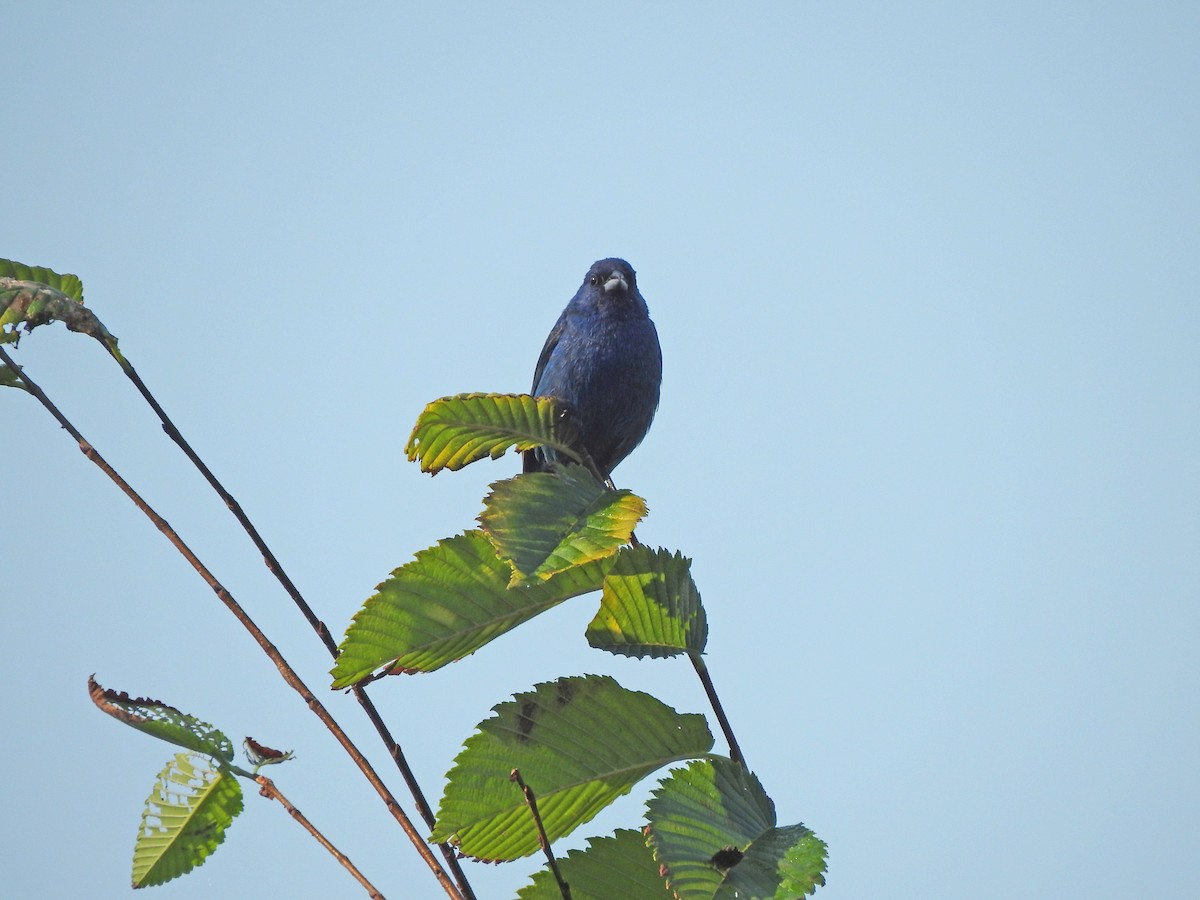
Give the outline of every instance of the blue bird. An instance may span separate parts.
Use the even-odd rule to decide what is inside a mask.
[[[579,428],[580,441],[605,478],[645,438],[659,403],[662,365],[658,335],[636,283],[636,273],[626,260],[610,258],[595,262],[547,337],[534,373],[532,393],[537,396],[553,396],[567,404],[574,424]],[[524,472],[547,471],[555,460],[553,450],[541,448],[524,453]]]

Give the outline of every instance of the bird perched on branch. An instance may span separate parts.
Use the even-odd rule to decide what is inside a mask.
[[[583,445],[605,478],[644,439],[658,406],[661,380],[661,352],[657,333],[636,283],[636,273],[626,260],[610,258],[595,262],[547,337],[534,373],[532,393],[537,396],[553,396],[567,404]],[[524,453],[524,472],[546,471],[555,459],[552,449],[541,448]]]

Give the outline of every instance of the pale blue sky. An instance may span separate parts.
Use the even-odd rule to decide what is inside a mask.
[[[419,549],[470,526],[489,482],[516,471],[512,457],[430,480],[404,461],[401,446],[425,401],[464,390],[525,391],[544,336],[593,259],[618,254],[632,261],[663,341],[663,403],[648,440],[615,474],[651,506],[641,538],[691,556],[711,627],[708,662],[743,746],[785,824],[803,820],[831,845],[825,899],[1198,897],[1200,618],[1200,7],[1193,3],[792,3],[784,4],[518,5],[415,9],[398,6],[7,4],[5,26],[2,256],[81,275],[87,298],[173,417],[249,512],[319,613],[338,635],[375,584]],[[297,751],[278,783],[391,898],[441,896],[373,793],[195,575],[30,399],[0,394],[7,564],[0,592],[4,725],[3,892],[25,897],[125,897],[139,808],[171,749],[104,718],[86,700],[85,679],[170,701],[228,731]],[[57,327],[34,333],[18,356],[81,429],[180,531],[317,689],[330,663],[214,496],[208,494],[98,347]],[[686,662],[632,662],[588,650],[581,635],[595,602],[575,600],[437,675],[382,682],[373,692],[433,794],[471,728],[508,695],[559,674],[606,673],[690,712],[707,708]],[[273,806],[251,794],[224,846],[199,872],[155,891],[164,898],[357,896],[355,886]],[[510,897],[537,862],[471,869],[480,897]],[[385,773],[387,762],[354,704],[332,693],[330,705]],[[641,822],[642,789],[570,840]]]

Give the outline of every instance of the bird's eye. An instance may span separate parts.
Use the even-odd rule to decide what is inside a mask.
[[[589,276],[589,285],[595,286],[600,284],[600,278],[597,274],[593,274]]]

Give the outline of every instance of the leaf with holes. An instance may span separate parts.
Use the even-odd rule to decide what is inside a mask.
[[[386,665],[393,672],[430,672],[472,653],[523,622],[569,598],[599,589],[611,560],[600,560],[564,571],[547,580],[509,587],[513,568],[498,556],[492,543],[480,531],[469,531],[418,553],[414,561],[394,571],[354,617],[341,644],[337,661],[332,671],[334,689],[350,686]]]
[[[722,757],[712,757],[672,771],[647,804],[650,838],[657,859],[666,868],[668,883],[678,896],[732,900],[739,897],[796,899],[810,894],[824,882],[826,846],[804,825],[777,827],[774,805],[755,776],[737,763]]]
[[[178,754],[159,774],[157,783],[146,802],[135,846],[133,864],[133,888],[158,885],[184,874],[202,864],[224,839],[225,831],[243,807],[242,792],[235,776],[220,767],[213,766],[207,757],[189,754]]]
[[[113,717],[139,730],[186,749],[213,756],[227,763],[234,759],[234,750],[230,739],[213,726],[160,701],[147,698],[132,698],[126,693],[105,689],[96,682],[93,675],[88,681],[89,695],[98,708]]]
[[[0,343],[16,343],[20,335],[18,328],[22,326],[26,332],[53,321],[62,321],[69,330],[89,335],[100,341],[122,365],[127,365],[117,347],[117,340],[90,310],[83,305],[83,290],[81,280],[76,275],[61,275],[46,268],[28,266],[8,259],[0,259]]]
[[[551,398],[509,394],[468,393],[442,398],[428,404],[418,418],[405,449],[410,461],[420,460],[421,470],[435,474],[443,469],[457,470],[484,457],[497,458],[513,447],[520,452],[544,445],[579,461],[579,454],[571,447],[577,433],[562,408]]]
[[[680,714],[648,694],[626,690],[610,677],[581,675],[541,684],[493,708],[496,715],[482,722],[457,757],[440,804],[432,841],[448,841],[469,857],[492,860],[513,860],[538,851],[538,837],[520,789],[508,779],[515,767],[534,792],[548,838],[553,841],[587,821],[653,771],[671,762],[700,756],[711,750],[713,739],[701,714]]]
[[[667,887],[644,834],[639,830],[620,829],[611,836],[589,839],[587,850],[570,850],[565,858],[558,861],[564,880],[569,884],[572,900],[612,900],[619,897],[628,900],[674,900],[674,895]],[[551,872],[544,869],[533,876],[532,883],[518,891],[518,900],[561,900],[561,891]]]
[[[690,573],[690,560],[677,553],[640,546],[622,549],[605,579],[600,609],[588,627],[586,634],[590,645],[613,653],[636,657],[667,657],[683,652],[698,654],[703,652],[707,635],[707,624],[699,593]]]
[[[544,473],[524,474],[492,484],[479,521],[503,558],[510,561],[514,569],[514,583],[530,578],[545,579],[570,567],[610,556],[622,545],[628,542],[635,526],[647,512],[645,502],[627,490],[611,490],[581,466],[571,466],[556,474]]]

